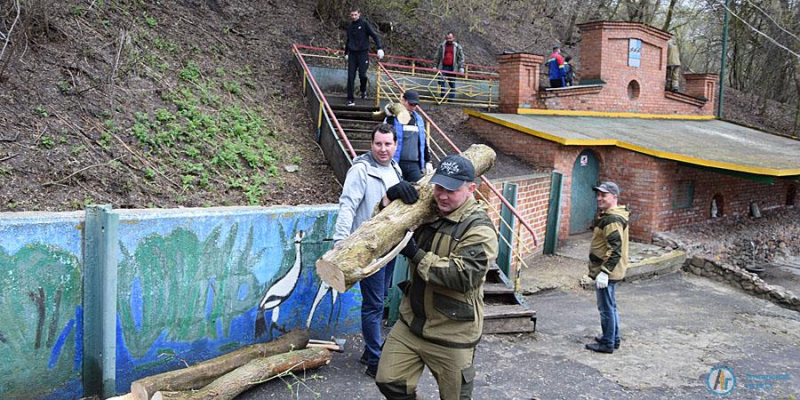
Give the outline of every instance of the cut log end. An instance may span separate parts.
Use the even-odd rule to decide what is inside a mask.
[[[316,269],[317,273],[324,282],[340,293],[346,292],[347,288],[343,272],[333,263],[321,257],[316,263]]]

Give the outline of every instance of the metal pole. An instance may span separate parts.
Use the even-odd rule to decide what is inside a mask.
[[[86,206],[86,219],[84,233],[84,283],[83,304],[84,308],[83,359],[83,387],[85,395],[96,395],[103,399],[115,396],[116,372],[117,260],[119,215],[114,212],[110,205]]]
[[[719,99],[718,103],[717,118],[723,119],[724,86],[727,53],[728,25],[729,27],[729,11],[728,13],[729,0],[725,0],[725,11],[722,44],[721,67],[719,82]]]

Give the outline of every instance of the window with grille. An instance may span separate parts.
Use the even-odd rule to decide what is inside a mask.
[[[694,192],[694,181],[679,181],[676,185],[673,191],[672,202],[672,209],[675,210],[687,209],[692,207]]]

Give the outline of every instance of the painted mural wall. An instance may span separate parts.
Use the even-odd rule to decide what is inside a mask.
[[[9,213],[0,218],[0,399],[31,398],[60,399],[79,397],[82,393],[81,375],[82,347],[82,266],[81,262],[83,213],[46,214],[42,213]]]
[[[129,392],[131,382],[142,377],[193,364],[253,343],[268,341],[292,329],[310,327],[313,336],[325,338],[333,334],[353,333],[359,330],[360,291],[357,287],[341,295],[330,290],[314,273],[314,261],[330,248],[336,210],[334,206],[316,207],[266,208],[255,207],[164,210],[116,210],[120,214],[118,267],[116,392]],[[81,375],[81,273],[82,225],[83,213],[66,215],[50,213],[50,219],[0,218],[0,354],[0,398],[74,398],[82,396]],[[50,383],[32,393],[32,381]]]

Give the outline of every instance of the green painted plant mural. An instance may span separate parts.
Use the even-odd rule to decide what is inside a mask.
[[[36,397],[34,382],[47,382],[46,387],[52,389],[79,377],[79,365],[76,361],[75,348],[77,324],[75,320],[76,307],[81,303],[81,262],[74,254],[42,244],[32,244],[22,248],[12,256],[0,247],[0,393],[5,398],[27,398]]]
[[[249,230],[246,241],[239,251],[235,251],[238,225],[234,224],[224,239],[220,227],[215,228],[204,241],[200,241],[194,232],[179,227],[166,236],[152,234],[139,242],[133,255],[122,245],[123,258],[119,270],[118,309],[125,341],[130,353],[137,357],[142,357],[162,333],[166,333],[166,340],[190,342],[207,337],[217,340],[219,334],[227,336],[231,318],[242,314],[253,308],[264,288],[257,281],[252,271],[256,264],[263,255],[264,249],[253,253],[253,228]]]

